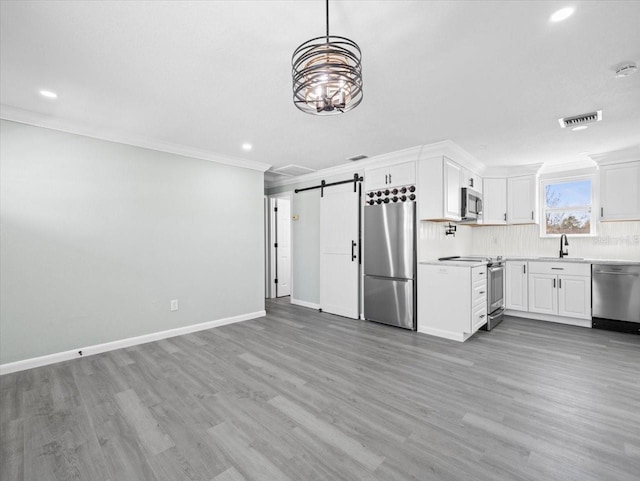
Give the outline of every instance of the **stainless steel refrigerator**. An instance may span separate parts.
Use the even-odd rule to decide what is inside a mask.
[[[377,205],[368,205],[364,207],[364,234],[363,238],[364,250],[364,319],[414,330],[416,329],[416,203],[411,201],[407,202],[386,203]]]

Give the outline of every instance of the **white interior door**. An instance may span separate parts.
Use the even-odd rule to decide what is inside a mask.
[[[320,304],[323,311],[355,319],[359,317],[359,261],[358,256],[359,210],[358,193],[354,191],[353,183],[324,188],[324,195],[321,199],[320,238]]]
[[[290,296],[291,292],[291,248],[290,235],[291,229],[290,225],[291,215],[291,203],[289,199],[277,198],[276,226],[276,240],[277,246],[276,251],[277,255],[276,276],[277,280],[276,289],[276,297]]]

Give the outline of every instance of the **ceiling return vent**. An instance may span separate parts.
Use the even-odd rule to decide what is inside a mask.
[[[600,121],[602,120],[602,110],[592,112],[588,113],[579,115],[562,118],[558,119],[560,124],[561,128],[574,127],[585,125]]]
[[[287,176],[294,177],[310,173],[315,171],[314,169],[292,164],[272,170],[268,171],[275,174]]]

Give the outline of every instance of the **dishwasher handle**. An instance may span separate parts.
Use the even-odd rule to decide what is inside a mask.
[[[628,276],[639,277],[640,273],[635,272],[631,272],[611,271],[594,271],[594,274],[598,275],[602,274],[607,275],[617,275]]]

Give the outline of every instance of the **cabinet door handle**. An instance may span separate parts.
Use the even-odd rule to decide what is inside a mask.
[[[474,180],[475,179],[471,178],[469,180],[469,185],[470,187],[474,187]]]
[[[534,220],[534,211],[532,211],[531,214],[531,220]]]
[[[389,184],[388,183],[388,174],[385,174],[385,185]]]
[[[355,261],[355,260],[357,257],[354,251],[355,248],[357,244],[356,242],[352,240],[351,247],[352,262]]]
[[[604,215],[603,207],[601,207],[601,217],[605,216]]]
[[[523,274],[526,274],[526,265],[527,264],[523,265]]]
[[[562,287],[561,279],[558,280],[559,286],[559,288],[563,288]]]
[[[556,279],[553,279],[553,287],[555,290],[556,286]]]
[[[505,223],[507,219],[507,215],[505,212],[504,214],[504,219]]]
[[[391,184],[392,180],[391,181],[392,177],[390,173],[389,176],[389,184]]]

